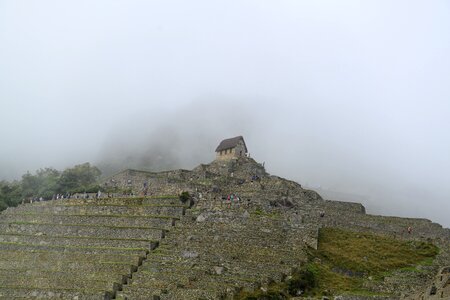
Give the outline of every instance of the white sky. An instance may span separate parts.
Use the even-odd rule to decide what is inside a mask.
[[[430,218],[449,227],[450,190],[450,1],[263,1],[123,1],[34,1],[0,0],[0,179],[17,178],[26,171],[49,166],[60,168],[87,161],[98,163],[112,160],[120,166],[147,166],[149,160],[165,161],[165,166],[188,167],[212,160],[214,147],[223,138],[243,134],[254,158],[265,162],[269,172],[296,180],[303,184],[367,196],[365,202],[370,212]]]

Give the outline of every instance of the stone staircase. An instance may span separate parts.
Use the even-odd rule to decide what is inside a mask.
[[[450,266],[446,266],[448,267],[441,268],[436,275],[432,283],[422,292],[405,299],[412,300],[426,300],[439,299],[441,300],[446,299],[450,299]]]
[[[199,208],[187,209],[176,196],[166,197],[150,197],[83,199],[69,199],[25,204],[15,208],[10,208],[0,214],[0,299],[208,299],[231,299],[234,293],[242,289],[252,290],[273,281],[279,281],[289,274],[292,268],[306,259],[302,238],[311,233],[301,228],[293,228],[291,224],[279,216],[260,215],[260,211],[248,211],[243,207],[212,211]]]
[[[280,281],[290,274],[293,267],[298,267],[307,260],[305,247],[317,247],[318,228],[329,226],[388,235],[404,239],[433,240],[442,249],[429,271],[439,266],[450,265],[450,231],[427,220],[367,215],[360,204],[326,201],[290,182],[286,183],[277,178],[264,178],[256,183],[248,183],[230,187],[222,186],[219,193],[201,191],[203,196],[196,195],[196,205],[190,210],[174,196],[55,200],[22,205],[16,208],[10,208],[0,214],[0,299],[149,299],[153,300],[176,299],[230,299],[242,289],[251,290],[266,286],[273,281]],[[220,196],[236,192],[243,201],[229,206]],[[448,296],[448,283],[438,286],[440,295]],[[414,227],[411,235],[404,231],[408,226]],[[407,278],[392,282],[403,284],[411,279]],[[319,217],[319,212],[325,212],[325,217]]]
[[[168,232],[166,237],[155,251],[150,252],[146,260],[132,277],[128,279],[128,284],[123,286],[123,290],[117,293],[117,299],[231,299],[236,292],[242,289],[253,290],[272,281],[280,281],[291,272],[293,266],[297,266],[307,258],[304,249],[305,244],[299,240],[304,236],[301,231],[290,227],[283,218],[275,219],[268,216],[262,216],[240,209],[219,210],[215,212],[192,209],[184,216],[174,229]]]
[[[25,204],[15,208],[10,208],[0,214],[0,299],[114,299],[116,294],[146,259],[151,250],[155,249],[162,238],[169,232],[185,212],[186,208],[179,200],[177,196],[145,197],[124,198],[78,199],[58,200]]]

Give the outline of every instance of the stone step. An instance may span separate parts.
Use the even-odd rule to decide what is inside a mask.
[[[107,254],[113,257],[116,255],[126,255],[140,257],[145,257],[148,251],[147,249],[137,248],[126,248],[106,247],[84,246],[68,246],[46,245],[46,246],[27,244],[12,243],[8,243],[0,242],[0,250],[19,251],[39,251],[56,252],[73,253],[79,255],[103,254]]]
[[[71,205],[53,205],[49,206],[41,205],[21,205],[12,209],[5,210],[2,214],[33,213],[44,213],[58,215],[62,214],[83,215],[114,215],[137,216],[152,216],[159,215],[163,216],[180,217],[184,215],[186,207],[182,205],[160,205],[156,204],[152,205],[131,205],[127,206],[123,205],[96,205],[92,204],[88,205]]]
[[[289,269],[289,264],[276,264],[276,262],[270,261],[244,260],[231,260],[221,257],[207,256],[201,255],[195,258],[186,258],[179,256],[153,256],[150,254],[147,259],[141,267],[142,270],[165,269],[173,267],[188,267],[199,264],[206,269],[211,269],[221,263],[226,265],[231,269],[235,266],[241,266],[242,268],[278,270],[285,270]]]
[[[98,290],[111,291],[115,289],[117,290],[120,285],[111,281],[97,280],[83,280],[71,277],[69,278],[60,278],[56,277],[46,278],[37,278],[25,277],[20,280],[15,280],[18,278],[12,277],[0,278],[0,286],[3,288],[8,288],[12,289],[21,288],[34,289],[38,288],[45,289],[78,289],[81,291],[85,289],[88,290]]]
[[[0,269],[0,273],[1,277],[15,276],[22,277],[40,277],[44,278],[53,277],[65,277],[63,276],[71,277],[71,274],[82,274],[84,280],[91,279],[93,280],[98,279],[112,279],[116,282],[122,282],[123,280],[122,276],[126,276],[127,278],[131,277],[131,268],[122,269],[112,268],[96,269],[89,273],[84,272],[84,270],[80,270],[80,271],[72,269],[56,270],[47,270],[35,268],[31,266],[27,269],[16,269],[14,273],[11,273],[12,270]]]
[[[257,266],[261,266],[262,269],[273,269],[280,270],[289,269],[289,265],[296,263],[305,257],[301,256],[288,256],[264,255],[264,253],[252,256],[250,255],[239,257],[240,253],[222,253],[217,251],[203,252],[197,251],[175,251],[151,252],[148,256],[142,267],[143,269],[150,268],[160,265],[166,268],[172,265],[176,266],[184,264],[190,265],[194,262],[206,267],[210,266],[212,268],[219,260],[226,265],[241,265],[242,267]]]
[[[174,205],[178,205],[182,204],[178,196],[168,196],[166,197],[131,197],[115,198],[111,198],[103,197],[95,199],[89,198],[91,199],[74,199],[76,198],[54,200],[48,201],[36,202],[30,205],[39,206],[50,206],[54,205],[75,204],[87,205],[91,204],[100,205],[132,205],[155,204]]]
[[[14,288],[9,288],[0,286],[0,299],[5,299],[5,300],[21,298],[22,299],[67,299],[90,300],[98,300],[100,299],[109,300],[113,298],[113,294],[112,291],[99,290],[95,290],[65,289],[56,289],[34,288],[22,288],[18,287]]]
[[[195,267],[193,267],[193,262],[184,263],[180,261],[167,261],[163,262],[159,261],[151,261],[148,259],[139,267],[139,272],[134,275],[133,279],[146,276],[153,273],[157,275],[160,272],[170,272],[177,273],[186,271],[188,274],[191,269],[200,270],[200,272],[207,274],[215,274],[215,268],[220,266],[217,264],[212,262],[208,259],[201,261],[195,261]],[[232,264],[222,270],[223,274],[228,276],[232,276],[252,278],[257,277],[257,278],[268,277],[278,278],[281,280],[284,274],[288,274],[292,268],[288,265],[280,265],[268,263],[260,263],[256,264],[253,262],[240,262]],[[141,272],[145,273],[145,275],[141,275]]]
[[[178,300],[193,299],[197,299],[220,300],[224,299],[222,295],[219,293],[215,291],[211,290],[196,289],[188,288],[189,289],[183,288],[185,289],[177,288],[179,289],[172,290],[167,293],[164,293],[160,294],[160,300]]]
[[[205,251],[210,251],[210,249],[217,249],[223,252],[239,252],[242,246],[246,245],[246,249],[252,249],[267,252],[267,253],[274,252],[278,253],[280,251],[286,253],[290,253],[292,249],[288,243],[282,242],[275,242],[267,241],[263,242],[261,241],[253,243],[252,244],[253,240],[249,239],[242,235],[242,240],[228,241],[219,239],[215,240],[206,238],[202,241],[196,240],[185,240],[188,238],[180,236],[179,239],[174,239],[171,231],[167,231],[165,236],[167,240],[164,240],[164,247],[166,244],[168,249],[176,247],[178,249],[205,249]],[[248,242],[248,244],[244,243],[244,240]]]
[[[143,287],[133,286],[127,285],[123,285],[122,291],[117,292],[116,299],[131,300],[131,299],[136,300],[153,300],[153,296],[158,295],[162,292],[161,291],[157,289],[151,289]]]
[[[105,263],[107,264],[78,261],[77,262],[61,261],[56,264],[50,264],[45,261],[37,262],[31,261],[22,261],[17,264],[1,265],[0,272],[33,272],[38,269],[41,272],[63,272],[78,273],[89,274],[110,272],[116,274],[130,274],[137,271],[137,266],[129,264],[119,264]]]
[[[234,255],[237,253],[241,254],[238,256],[241,257],[257,255],[265,257],[275,256],[280,257],[280,252],[286,255],[292,255],[292,251],[284,251],[280,249],[265,245],[257,246],[259,245],[249,245],[245,248],[251,253],[242,253],[242,249],[243,245],[242,241],[234,243],[224,243],[220,242],[214,243],[208,243],[206,240],[204,244],[196,242],[190,243],[191,242],[181,243],[172,243],[168,245],[166,244],[167,238],[159,249],[161,252],[168,251],[175,254],[177,253],[181,254],[184,250],[194,252],[206,254],[213,253],[216,255],[227,256]]]
[[[4,278],[8,277],[10,281],[11,280],[22,281],[26,278],[30,278],[29,282],[36,278],[41,279],[51,279],[55,277],[62,278],[67,278],[67,280],[76,280],[80,281],[93,280],[101,280],[114,282],[121,283],[126,283],[131,276],[131,272],[126,273],[122,272],[113,271],[113,269],[107,270],[100,272],[98,271],[90,273],[81,272],[77,270],[64,271],[51,271],[32,268],[27,270],[15,270],[14,272],[11,270],[4,270],[0,269],[0,282]]]
[[[20,262],[17,265],[21,263],[30,264],[43,262],[57,266],[66,264],[79,263],[104,264],[104,265],[111,264],[139,265],[142,263],[144,255],[135,255],[115,253],[112,256],[111,253],[91,253],[88,255],[82,252],[66,251],[53,251],[37,250],[35,249],[31,251],[23,248],[10,250],[0,248],[0,268],[4,268],[13,263]]]
[[[139,269],[128,282],[133,285],[142,286],[147,286],[151,283],[151,287],[163,288],[168,285],[173,283],[185,285],[194,286],[199,282],[204,282],[210,285],[215,281],[220,287],[226,283],[228,283],[234,286],[237,282],[242,286],[248,286],[260,281],[266,279],[268,274],[273,276],[273,274],[266,272],[262,273],[260,269],[239,269],[238,271],[226,270],[224,274],[216,275],[213,268],[194,267],[186,266],[182,267],[176,265],[160,269],[147,270],[140,268]],[[279,276],[274,276],[281,279],[281,272],[279,272]]]
[[[50,246],[87,246],[106,247],[129,248],[137,248],[150,249],[151,244],[156,242],[143,239],[128,239],[100,238],[69,236],[70,237],[60,236],[52,236],[44,235],[40,236],[25,234],[16,235],[14,234],[0,234],[0,242],[25,244],[29,244],[43,246],[49,245]]]
[[[150,284],[155,287],[162,288],[161,284],[169,285],[175,283],[178,285],[190,286],[191,287],[201,285],[204,287],[211,287],[215,284],[219,288],[227,285],[251,286],[267,278],[267,274],[255,273],[251,270],[243,271],[236,273],[229,273],[222,275],[215,275],[204,269],[186,269],[174,268],[148,272],[144,270],[135,273],[132,278],[128,282],[136,286],[146,286]],[[276,276],[277,279],[282,277],[280,273],[280,276]]]
[[[153,299],[153,296],[158,296],[160,300],[165,299],[171,300],[176,299],[182,300],[191,299],[224,299],[221,293],[211,289],[206,289],[176,288],[172,288],[171,291],[167,291],[167,292],[156,289],[152,289],[143,287],[133,286],[129,286],[125,285],[123,288],[123,291],[117,292],[116,299],[150,300]]]
[[[210,275],[198,276],[196,277],[192,274],[184,276],[180,275],[176,276],[176,274],[169,272],[171,273],[162,273],[157,276],[149,276],[142,280],[136,280],[132,279],[128,285],[124,285],[124,290],[129,287],[135,289],[158,291],[163,291],[165,290],[170,291],[179,288],[197,289],[207,291],[212,291],[215,293],[222,293],[226,291],[233,291],[242,288],[252,289],[256,288],[259,284],[249,279]]]
[[[27,223],[23,222],[13,223],[6,223],[0,222],[0,233],[19,234],[44,235],[44,234],[51,235],[67,235],[72,236],[95,237],[127,238],[138,239],[153,239],[157,240],[164,237],[164,230],[159,228],[149,227],[124,227],[104,225],[67,224],[35,223]]]
[[[12,223],[16,222],[35,223],[71,224],[100,225],[111,225],[123,227],[157,227],[170,229],[178,218],[167,216],[141,216],[105,215],[64,215],[60,214],[58,215],[47,213],[11,213],[9,214],[5,214],[0,217],[0,222]]]
[[[286,241],[286,235],[275,231],[267,232],[259,232],[244,228],[238,231],[240,233],[227,232],[228,228],[224,228],[219,230],[202,230],[201,236],[196,236],[195,234],[189,235],[189,241],[186,240],[186,236],[182,235],[182,233],[187,232],[195,232],[195,228],[187,227],[183,227],[183,224],[177,222],[177,227],[172,230],[168,237],[178,241],[195,242],[203,242],[204,240],[215,243],[219,242],[223,243],[225,242],[234,243],[240,241],[236,241],[236,235],[243,237],[247,240],[252,241],[252,246],[253,244],[264,245],[269,245],[273,243],[277,244],[282,243]],[[249,225],[250,228],[253,225]]]

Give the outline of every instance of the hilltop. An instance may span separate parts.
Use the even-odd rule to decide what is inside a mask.
[[[406,263],[398,268],[388,268],[390,273],[383,276],[371,276],[368,271],[357,276],[361,280],[366,280],[364,291],[375,294],[403,296],[424,292],[430,287],[435,276],[441,267],[449,266],[448,254],[449,230],[426,219],[388,217],[366,214],[365,208],[360,203],[355,203],[325,200],[315,191],[304,189],[299,183],[268,174],[263,165],[248,157],[239,157],[234,159],[216,160],[209,164],[200,165],[191,171],[180,170],[157,173],[150,173],[133,170],[126,170],[110,178],[104,182],[122,188],[131,188],[137,193],[141,192],[145,182],[149,193],[178,193],[188,190],[195,198],[194,205],[189,213],[196,222],[186,223],[201,231],[201,224],[206,223],[210,230],[219,224],[227,224],[231,227],[244,224],[249,221],[241,218],[245,214],[258,218],[262,222],[274,225],[282,222],[285,233],[281,234],[287,239],[292,239],[286,247],[295,249],[298,256],[297,265],[289,265],[290,268],[305,266],[311,257],[308,248],[318,249],[320,233],[322,228],[338,228],[351,232],[373,233],[373,238],[379,242],[384,238],[390,239],[392,244],[402,240],[407,244],[411,241],[431,242],[441,249],[434,262],[425,257],[426,267],[422,262],[417,262],[419,270],[415,269],[415,263]],[[228,195],[239,197],[239,201],[228,201]],[[248,236],[241,230],[237,230],[242,236],[236,235],[236,239]],[[388,252],[379,256],[391,256],[390,249],[384,249]],[[401,255],[412,255],[406,250]],[[404,271],[406,267],[411,268],[411,272]],[[412,229],[411,233],[407,232],[408,226]],[[278,256],[283,257],[279,248]],[[290,274],[285,270],[284,274]]]
[[[0,215],[0,265],[3,271],[0,298],[125,299],[282,299],[306,297],[339,297],[343,299],[443,299],[450,297],[449,288],[450,244],[450,230],[425,219],[389,217],[369,215],[361,204],[326,200],[314,191],[305,189],[298,183],[267,173],[263,165],[248,157],[244,156],[230,159],[218,159],[190,170],[176,170],[161,172],[126,170],[105,179],[100,185],[109,191],[98,198],[56,200],[20,205],[16,208],[9,208]],[[429,295],[433,285],[437,288],[435,295]]]

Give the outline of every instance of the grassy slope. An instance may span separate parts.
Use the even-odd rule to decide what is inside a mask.
[[[384,276],[396,270],[401,269],[413,272],[420,271],[415,267],[430,263],[438,252],[438,248],[429,243],[410,241],[398,241],[391,238],[368,233],[352,232],[334,228],[324,228],[320,230],[318,250],[310,250],[310,262],[304,269],[314,273],[315,281],[314,287],[308,288],[306,294],[310,296],[346,294],[372,295],[372,292],[364,288],[364,282],[369,280],[382,282]],[[266,293],[259,291],[252,293],[243,293],[235,299],[288,299],[290,281],[273,284]]]
[[[332,294],[349,292],[354,293],[371,293],[363,288],[364,280],[382,280],[385,275],[395,270],[402,269],[416,271],[416,266],[429,263],[438,253],[438,248],[430,243],[411,241],[399,241],[391,238],[368,233],[358,233],[331,228],[323,228],[319,234],[319,250],[310,252],[313,258],[309,266],[317,276],[318,285],[313,291],[317,293],[323,293],[327,291]]]

